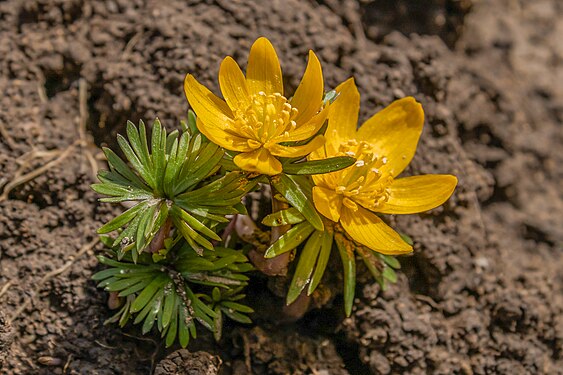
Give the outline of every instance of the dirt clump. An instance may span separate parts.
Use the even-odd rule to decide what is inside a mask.
[[[157,364],[153,375],[218,375],[221,364],[221,359],[206,352],[199,351],[194,353],[192,353],[185,349],[181,349],[172,353]]]

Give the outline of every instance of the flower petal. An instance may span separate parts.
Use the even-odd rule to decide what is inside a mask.
[[[325,140],[324,135],[318,135],[305,145],[295,146],[284,146],[277,144],[272,145],[268,148],[272,154],[281,157],[289,157],[287,158],[301,157],[309,154],[319,148],[324,144]]]
[[[340,214],[342,207],[342,196],[337,194],[333,191],[316,185],[313,189],[313,200],[316,208],[322,215],[335,222],[338,222],[340,218]]]
[[[390,194],[388,201],[383,204],[382,207],[377,209],[377,212],[393,214],[408,214],[417,213],[429,210],[439,206],[445,202],[452,194],[457,184],[457,178],[452,175],[422,175],[395,179],[389,188]]]
[[[418,142],[422,131],[424,120],[424,113],[421,105],[413,97],[407,97],[396,101],[366,121],[360,128],[357,134],[358,139],[369,142],[375,146],[381,154],[382,157],[387,157],[388,161],[387,167],[390,168],[392,175],[396,176],[402,172],[410,162],[415,153]]]
[[[269,151],[261,147],[255,151],[243,153],[236,155],[233,160],[238,167],[244,170],[257,173],[269,175],[276,175],[282,172],[282,164],[276,158],[271,155]]]
[[[251,103],[249,94],[245,78],[240,68],[236,62],[232,57],[227,56],[221,64],[219,72],[219,82],[222,94],[230,108],[233,110],[237,108],[246,109]]]
[[[250,147],[248,143],[246,138],[240,137],[217,127],[209,126],[205,123],[198,117],[196,122],[198,130],[214,143],[224,148],[229,150],[241,152],[246,152],[251,151],[255,148]]]
[[[268,95],[276,93],[283,95],[283,85],[281,69],[277,55],[274,48],[268,39],[261,37],[255,41],[251,48],[248,60],[247,72],[246,77],[248,87],[250,94],[257,94],[262,91]]]
[[[340,144],[356,137],[357,122],[360,105],[360,96],[353,78],[350,78],[335,88],[339,95],[336,100],[330,106],[328,117],[328,126],[325,134],[327,138],[327,150],[328,156],[336,156]]]
[[[209,127],[223,129],[231,121],[232,113],[228,105],[195,79],[191,74],[188,74],[185,79],[184,84],[185,93],[190,105],[198,117]]]
[[[289,132],[289,137],[282,136],[276,137],[281,142],[286,142],[301,141],[309,138],[315,135],[322,127],[328,115],[329,110],[329,106],[326,106],[321,112],[313,116],[309,121],[293,130]]]
[[[299,111],[295,120],[298,125],[309,121],[321,108],[324,91],[323,77],[321,65],[317,57],[314,52],[310,50],[308,63],[302,79],[290,103],[294,107]]]
[[[344,207],[341,213],[341,224],[348,234],[357,242],[364,245],[373,250],[388,255],[397,255],[412,252],[412,247],[402,240],[399,234],[382,221],[378,216],[364,208],[360,207],[355,211],[348,208]]]

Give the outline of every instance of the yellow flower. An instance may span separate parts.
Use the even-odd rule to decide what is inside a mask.
[[[322,175],[312,175],[316,186],[313,190],[313,200],[318,211],[332,221],[340,223],[349,236],[357,242],[381,253],[393,255],[411,252],[413,248],[402,240],[401,236],[381,220],[375,213],[388,214],[408,214],[422,212],[439,206],[450,197],[457,183],[457,177],[450,175],[424,175],[400,178],[396,178],[407,166],[413,157],[423,128],[424,116],[422,106],[410,96],[396,101],[369,119],[356,131],[360,102],[360,96],[353,79],[349,79],[337,87],[340,96],[331,106],[329,111],[325,145],[311,154],[310,159],[318,159],[335,156],[348,155],[357,158],[356,164],[343,170]]]
[[[229,56],[222,61],[219,73],[219,83],[224,100],[219,98],[189,74],[185,77],[184,88],[188,101],[198,117],[197,125],[199,130],[212,141],[228,150],[239,152],[234,158],[234,163],[243,170],[269,175],[275,175],[282,172],[282,164],[276,157],[294,158],[305,156],[324,144],[324,137],[320,134],[306,144],[302,142],[314,136],[322,126],[328,114],[328,107],[323,108],[324,87],[320,62],[314,53],[310,50],[308,64],[301,82],[292,98],[288,100],[284,95],[282,74],[277,54],[268,39],[262,37],[256,40],[251,48],[245,77],[235,60]],[[298,141],[300,145],[291,145]]]

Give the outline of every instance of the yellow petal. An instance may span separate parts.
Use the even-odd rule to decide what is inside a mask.
[[[240,68],[233,58],[227,56],[221,64],[219,74],[219,82],[222,94],[230,108],[233,110],[237,108],[246,109],[251,103],[249,94],[245,78]]]
[[[238,167],[246,171],[269,175],[276,175],[282,172],[282,166],[278,159],[272,156],[269,151],[263,148],[260,148],[254,151],[243,153],[236,155],[233,160]]]
[[[205,123],[198,117],[196,123],[199,130],[203,134],[210,140],[214,143],[224,148],[229,150],[241,152],[246,152],[251,151],[255,148],[250,147],[248,143],[247,139],[235,135],[228,131],[223,130],[217,127],[209,126]]]
[[[313,116],[307,123],[303,124],[290,132],[288,137],[281,136],[277,138],[280,139],[280,142],[286,142],[301,141],[309,138],[315,135],[322,127],[327,117],[329,110],[329,106],[326,106],[321,112]]]
[[[342,196],[337,194],[332,190],[317,186],[313,187],[313,200],[316,208],[322,215],[335,222],[338,222],[340,218],[340,212],[342,208]]]
[[[251,48],[248,60],[247,72],[246,77],[248,87],[250,94],[257,94],[263,92],[269,94],[279,93],[283,96],[283,85],[281,69],[277,55],[274,48],[268,39],[261,37],[255,41]]]
[[[337,151],[340,144],[356,137],[356,132],[360,102],[360,96],[353,78],[350,78],[335,88],[339,95],[336,100],[330,106],[328,117],[328,123],[327,130],[325,134],[327,138],[327,151],[330,156],[334,156]]]
[[[277,144],[272,145],[268,148],[272,154],[281,157],[293,158],[296,157],[301,157],[309,154],[323,145],[325,141],[324,135],[319,135],[314,138],[308,143],[304,145],[296,146],[284,146]]]
[[[412,247],[402,240],[399,234],[382,221],[378,216],[364,208],[360,207],[355,211],[348,208],[344,207],[341,213],[341,223],[346,232],[357,242],[364,245],[373,250],[388,255],[397,255],[412,252]]]
[[[408,214],[417,213],[429,210],[439,206],[445,202],[452,195],[457,183],[457,177],[450,175],[422,175],[395,179],[389,188],[390,194],[388,201],[384,203],[382,207],[377,209],[377,212],[393,214]]]
[[[198,118],[202,120],[207,126],[212,128],[223,129],[230,123],[232,116],[232,112],[225,102],[219,98],[204,86],[199,83],[190,73],[185,77],[184,86],[185,93],[190,105],[196,114]]]
[[[293,97],[289,103],[298,110],[298,114],[295,120],[298,125],[309,121],[321,108],[324,91],[323,78],[321,65],[317,57],[313,51],[309,51],[309,60],[303,77]]]
[[[407,97],[396,101],[366,121],[360,128],[357,134],[358,139],[369,142],[375,146],[382,157],[387,157],[388,161],[387,167],[391,170],[392,175],[396,176],[401,173],[410,162],[415,153],[418,142],[422,131],[424,120],[424,113],[421,105],[413,97]]]

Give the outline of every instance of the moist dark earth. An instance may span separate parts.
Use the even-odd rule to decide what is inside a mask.
[[[563,137],[561,124],[563,117],[563,3],[557,0],[433,1],[326,1],[158,1],[0,0],[0,275],[0,373],[12,374],[408,374],[563,374],[563,219]],[[150,121],[158,116],[168,128],[177,127],[188,111],[181,82],[188,71],[217,92],[217,71],[222,58],[230,54],[244,66],[251,43],[259,36],[267,36],[278,49],[288,93],[296,88],[305,66],[307,50],[313,49],[322,61],[327,88],[354,76],[362,96],[362,119],[406,94],[416,97],[425,107],[426,124],[415,159],[405,174],[452,173],[460,179],[455,194],[444,206],[424,214],[390,218],[398,229],[415,239],[415,255],[403,258],[398,282],[383,293],[361,268],[352,317],[344,318],[340,290],[341,277],[338,262],[325,281],[326,296],[300,321],[285,324],[276,284],[256,275],[248,303],[256,308],[251,327],[227,323],[220,343],[202,329],[186,350],[164,349],[157,335],[142,336],[136,327],[119,328],[102,324],[110,315],[106,295],[89,277],[100,268],[94,255],[102,250],[94,232],[117,208],[97,203],[97,196],[89,189],[97,169],[105,166],[98,146],[112,144],[128,119]]]

